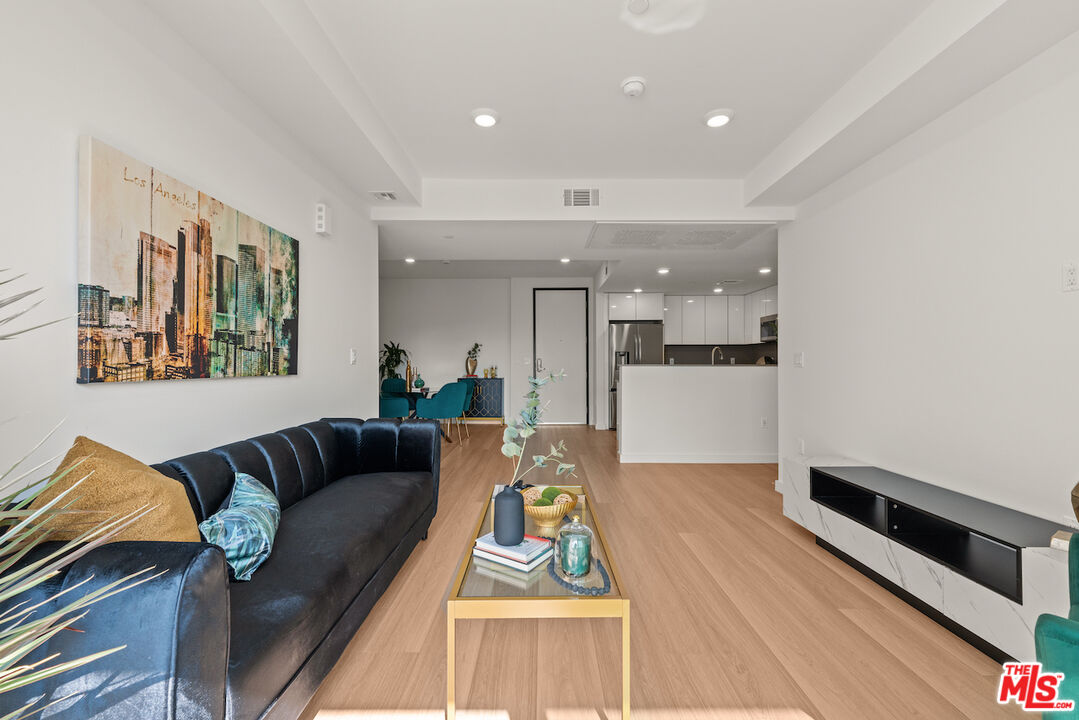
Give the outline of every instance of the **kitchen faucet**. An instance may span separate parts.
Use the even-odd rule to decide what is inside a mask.
[[[719,359],[722,361],[724,357],[721,346],[715,346],[712,350],[711,363],[714,367],[715,363],[715,355],[716,351],[719,351]]]

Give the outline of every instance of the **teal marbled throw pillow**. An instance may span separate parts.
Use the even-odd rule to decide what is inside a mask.
[[[205,541],[223,548],[235,581],[249,581],[256,569],[269,557],[280,519],[280,505],[273,493],[254,477],[243,473],[236,473],[232,492],[221,509],[198,526]]]

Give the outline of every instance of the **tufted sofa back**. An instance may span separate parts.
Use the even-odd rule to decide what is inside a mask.
[[[199,523],[219,510],[230,492],[236,471],[248,474],[264,483],[276,495],[283,510],[342,476],[338,456],[338,440],[333,425],[323,420],[180,457],[153,466],[158,471],[183,483]]]
[[[364,473],[426,471],[434,475],[436,506],[439,478],[440,447],[437,422],[424,420],[325,418],[313,422],[166,461],[151,467],[183,484],[198,522],[217,512],[228,496],[237,471],[249,474],[267,486],[277,497],[283,510],[342,477]]]

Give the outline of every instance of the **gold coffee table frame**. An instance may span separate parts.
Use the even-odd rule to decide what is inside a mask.
[[[483,526],[491,508],[492,497],[488,499],[471,535],[447,599],[447,689],[446,712],[447,720],[455,720],[455,642],[456,624],[457,620],[480,619],[605,618],[620,618],[622,626],[622,720],[630,720],[630,600],[626,595],[612,555],[591,502],[591,498],[583,486],[560,485],[579,494],[587,505],[587,524],[594,530],[602,549],[602,556],[612,583],[612,593],[600,596],[586,596],[569,594],[531,597],[512,595],[490,596],[460,595],[472,567],[472,550],[476,538],[483,534]],[[526,515],[526,531],[535,532],[530,520]]]

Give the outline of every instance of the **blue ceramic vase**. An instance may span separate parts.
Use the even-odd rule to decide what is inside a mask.
[[[520,544],[524,538],[524,527],[523,496],[516,490],[508,487],[494,497],[494,538],[496,543],[503,546],[514,546]]]

